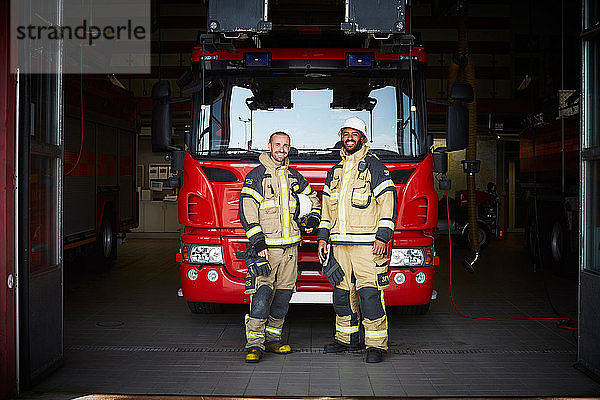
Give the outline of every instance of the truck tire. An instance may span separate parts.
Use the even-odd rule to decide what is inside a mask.
[[[537,242],[536,235],[538,234],[536,225],[534,217],[529,217],[526,227],[525,234],[526,244],[529,256],[532,263],[538,264],[540,262],[536,258],[536,250]]]
[[[218,303],[195,302],[191,301],[187,301],[188,307],[192,313],[197,314],[213,314],[222,312],[222,305]]]
[[[97,247],[98,259],[102,264],[107,265],[117,259],[117,236],[112,213],[107,213],[103,217],[98,234],[97,241]]]
[[[484,223],[478,222],[478,237],[480,249],[484,248],[489,244],[490,238],[490,232],[488,228]],[[471,250],[471,244],[469,230],[469,224],[465,228],[463,236],[466,246]]]
[[[393,306],[392,311],[393,313],[399,315],[423,315],[427,314],[430,306],[430,302],[425,304],[415,305]]]
[[[562,211],[557,209],[548,215],[554,216],[549,220],[544,232],[543,237],[542,249],[544,265],[549,268],[556,274],[564,276],[572,275],[577,272],[577,262],[574,258],[570,249],[570,234]]]

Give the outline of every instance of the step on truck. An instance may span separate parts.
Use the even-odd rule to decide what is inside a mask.
[[[207,32],[200,34],[192,55],[192,69],[178,80],[181,94],[191,96],[190,132],[185,136],[185,149],[171,145],[170,104],[188,99],[170,97],[169,83],[161,80],[154,85],[152,94],[157,103],[153,110],[153,151],[166,153],[172,162],[173,181],[182,181],[178,196],[179,222],[184,225],[179,255],[182,292],[192,312],[215,312],[222,303],[249,303],[249,295],[244,294],[246,271],[244,260],[237,260],[234,253],[244,251],[248,240],[238,218],[239,197],[246,174],[258,164],[258,156],[266,151],[269,134],[283,130],[291,136],[290,165],[302,173],[321,196],[327,171],[340,161],[339,127],[346,118],[356,116],[367,122],[368,147],[387,165],[396,188],[399,210],[392,239],[388,245],[390,287],[385,292],[385,303],[390,306],[407,306],[405,310],[416,313],[426,313],[432,298],[435,269],[439,262],[432,232],[437,223],[438,198],[434,189],[434,171],[444,174],[447,163],[447,152],[465,148],[467,112],[464,102],[472,100],[473,92],[469,84],[457,83],[452,91],[452,102],[440,101],[448,107],[447,147],[432,151],[433,136],[427,132],[425,85],[426,52],[407,28],[405,1],[360,1],[332,2],[335,11],[312,13],[333,19],[311,26],[285,2],[252,1],[234,2],[212,0],[208,3]],[[332,303],[332,288],[321,272],[315,234],[304,235],[299,250],[299,272],[296,291],[291,301],[297,303]]]

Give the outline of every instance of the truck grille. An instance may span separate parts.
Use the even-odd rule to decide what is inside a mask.
[[[301,271],[319,271],[319,273],[322,269],[322,265],[320,263],[314,262],[299,262],[298,265],[298,270]]]
[[[318,247],[317,243],[301,243],[299,247],[299,252],[304,253],[316,253],[318,249]]]

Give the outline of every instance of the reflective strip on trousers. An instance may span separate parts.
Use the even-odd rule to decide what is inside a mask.
[[[336,330],[340,332],[349,333],[355,333],[359,331],[359,327],[358,326],[354,326],[344,327],[338,324],[336,324]]]
[[[369,331],[365,330],[365,337],[387,337],[388,335],[388,334],[387,330],[381,331]]]
[[[282,329],[269,326],[266,326],[265,330],[268,334],[269,333],[277,335],[281,335]]]

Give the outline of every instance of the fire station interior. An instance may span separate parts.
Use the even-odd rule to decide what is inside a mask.
[[[281,336],[294,350],[285,356],[267,353],[259,363],[244,363],[246,336],[244,320],[249,304],[192,303],[183,298],[179,255],[185,226],[179,220],[177,183],[172,179],[172,160],[152,148],[153,86],[160,81],[169,81],[172,97],[188,97],[180,79],[192,66],[192,50],[207,26],[208,0],[152,0],[151,72],[147,74],[64,75],[63,79],[33,75],[20,79],[21,99],[30,95],[29,107],[18,105],[20,116],[31,115],[29,144],[22,156],[30,162],[14,161],[28,196],[15,202],[15,214],[23,223],[13,245],[19,292],[2,292],[3,310],[13,309],[2,322],[3,335],[14,325],[13,340],[4,340],[0,398],[70,399],[98,395],[198,396],[253,397],[359,396],[426,397],[600,396],[600,305],[598,301],[597,222],[598,175],[595,166],[598,129],[598,34],[585,32],[600,21],[598,5],[593,1],[580,1],[410,0],[410,28],[427,52],[426,83],[427,130],[432,136],[432,149],[446,146],[447,108],[434,100],[448,100],[453,66],[471,63],[473,74],[461,76],[474,87],[473,122],[476,155],[467,155],[468,149],[449,153],[446,174],[435,173],[433,184],[438,197],[438,225],[434,229],[436,265],[431,301],[425,306],[387,306],[389,347],[381,364],[366,364],[364,350],[324,355],[323,346],[333,340],[336,318],[331,304],[291,304]],[[337,0],[268,1],[275,36],[269,46],[286,47],[287,38],[308,48],[328,36],[327,48],[346,37],[339,32],[346,2]],[[111,120],[121,124],[119,152],[112,155],[129,174],[105,190],[95,186],[74,187],[79,176],[102,174],[92,152],[109,145]],[[192,102],[171,103],[173,145],[185,148],[192,125]],[[107,196],[129,192],[131,197],[99,216],[91,205],[99,192]],[[64,139],[62,153],[36,143],[51,132]],[[97,228],[85,234],[67,236],[68,224],[84,225],[87,217]],[[89,195],[67,201],[67,190],[78,190]],[[236,122],[247,134],[253,129],[251,119]],[[55,91],[62,91],[65,108],[57,107]],[[588,128],[586,151],[579,132]],[[91,109],[83,122],[80,103]],[[60,169],[51,169],[53,157],[62,161]],[[48,183],[57,170],[65,177]],[[467,180],[476,182],[470,196]],[[58,220],[62,229],[48,228]],[[332,144],[338,131],[331,131]]]

